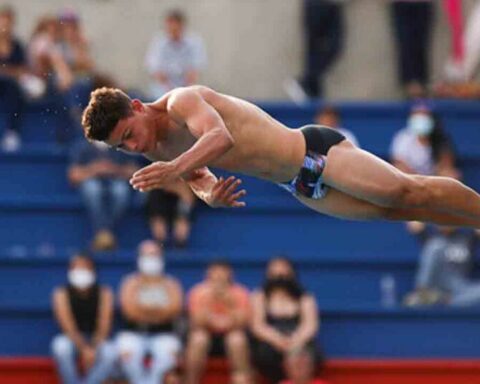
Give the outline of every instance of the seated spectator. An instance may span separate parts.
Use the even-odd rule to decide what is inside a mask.
[[[50,16],[46,16],[40,20],[33,34],[28,47],[29,64],[30,70],[36,77],[41,79],[45,84],[45,96],[44,100],[49,106],[46,112],[55,114],[56,120],[56,136],[58,144],[63,144],[70,143],[80,130],[79,117],[74,112],[72,100],[72,87],[74,83],[74,74],[63,56],[62,52],[59,45],[60,33],[60,24],[57,18]],[[51,131],[51,125],[47,127]]]
[[[161,243],[167,242],[168,238],[169,227],[173,227],[173,244],[177,247],[181,248],[185,247],[189,239],[191,224],[191,215],[195,200],[194,194],[188,186],[184,183],[180,183],[172,186],[168,190],[164,189],[152,190],[147,197],[147,215],[149,219],[150,228],[154,239]]]
[[[282,257],[272,259],[268,264],[265,282],[261,290],[255,292],[252,297],[253,312],[252,317],[252,332],[255,338],[254,359],[256,367],[262,375],[269,379],[273,383],[277,383],[286,377],[284,369],[285,358],[290,354],[300,350],[304,351],[310,355],[315,367],[319,366],[321,359],[320,353],[315,341],[319,328],[317,304],[314,297],[306,292],[301,286],[297,279],[296,273],[290,261]]]
[[[94,63],[90,53],[89,44],[85,37],[83,32],[80,18],[74,10],[70,9],[64,9],[59,15],[59,19],[60,25],[58,46],[62,55],[75,77],[80,77],[87,76],[94,71]]]
[[[68,271],[68,282],[66,286],[56,288],[53,295],[53,311],[62,333],[54,338],[51,345],[52,353],[63,383],[75,383],[96,384],[101,383],[109,376],[116,361],[115,347],[107,341],[112,325],[114,301],[112,292],[109,287],[100,285],[96,279],[96,272],[93,260],[87,255],[83,253],[78,253],[71,258]],[[77,357],[80,361],[81,368],[84,374],[80,374],[77,364]]]
[[[73,76],[73,83],[67,94],[70,107],[80,115],[82,110],[87,104],[92,90],[104,86],[116,86],[115,82],[107,75],[98,72],[90,51],[90,44],[85,36],[81,20],[79,16],[73,9],[65,8],[60,12],[58,17],[60,25],[59,33],[59,37],[57,45],[64,60],[68,66]]]
[[[352,132],[346,129],[341,127],[341,120],[339,112],[335,107],[331,106],[327,106],[318,110],[315,119],[315,124],[321,125],[336,129],[342,134],[357,147],[359,146],[358,140]]]
[[[390,153],[392,164],[404,172],[426,175],[433,175],[437,174],[447,175],[453,177],[458,177],[460,173],[455,166],[455,155],[452,141],[443,129],[439,118],[433,114],[429,108],[423,104],[418,104],[412,108],[406,127],[401,130],[394,136],[391,147]]]
[[[0,7],[0,101],[1,111],[6,114],[7,118],[5,122],[6,126],[2,128],[3,135],[2,144],[2,149],[7,152],[14,151],[18,149],[21,143],[19,131],[22,110],[24,101],[20,85],[22,75],[26,74],[26,59],[24,49],[22,43],[14,36],[13,31],[15,23],[15,14],[13,9],[7,6]]]
[[[54,16],[44,16],[38,23],[35,29],[29,44],[29,55],[30,67],[35,74],[44,79],[49,85],[53,85],[61,91],[69,89],[73,81],[73,75],[58,46],[59,32],[59,22]],[[50,80],[53,76],[54,84]]]
[[[145,61],[145,65],[152,79],[150,90],[152,99],[157,99],[170,90],[176,87],[188,86],[197,83],[200,72],[206,64],[206,55],[204,45],[202,39],[198,36],[191,33],[186,33],[185,29],[186,23],[186,18],[182,11],[175,10],[168,13],[165,18],[165,34],[158,33],[154,36],[149,46]]]
[[[314,379],[315,369],[315,362],[310,353],[304,349],[299,350],[295,350],[288,353],[284,360],[284,370],[288,379],[281,382],[281,384],[326,384],[328,383],[318,378]]]
[[[58,15],[60,25],[58,46],[61,54],[73,76],[72,85],[68,93],[69,105],[77,110],[79,115],[82,109],[87,105],[90,93],[93,89],[94,81],[94,63],[90,53],[89,45],[84,35],[79,17],[72,9],[65,9]]]
[[[175,324],[179,319],[182,309],[182,288],[177,280],[166,275],[164,271],[165,264],[161,247],[154,241],[146,240],[139,245],[137,262],[138,266],[138,272],[131,274],[122,281],[120,289],[120,305],[123,318],[125,322],[125,329],[118,335],[117,344],[122,367],[130,383],[135,384],[155,384],[163,382],[164,375],[172,369],[176,364],[181,347],[181,343],[175,332]],[[148,356],[152,356],[150,364],[146,365],[144,359]]]
[[[116,239],[114,233],[115,224],[121,219],[128,208],[132,191],[128,183],[129,179],[138,167],[131,158],[120,152],[109,148],[105,144],[98,142],[90,143],[82,138],[77,144],[72,147],[68,172],[68,177],[71,183],[78,188],[88,212],[93,229],[95,233],[92,248],[97,251],[110,250],[116,248]]]
[[[444,227],[431,226],[417,222],[410,222],[406,226],[412,234],[417,236],[421,242],[422,246],[420,253],[420,259],[415,281],[415,290],[405,298],[404,303],[408,306],[415,306],[439,304],[446,304],[456,306],[480,305],[480,281],[471,280],[471,273],[473,268],[474,252],[478,238],[478,232],[468,229],[462,229],[451,227]]]
[[[235,283],[231,266],[223,261],[215,261],[208,266],[205,281],[194,286],[189,294],[188,306],[189,310],[190,328],[186,353],[186,384],[199,384],[208,355],[213,356],[223,356],[227,355],[233,371],[232,376],[236,377],[238,382],[242,377],[244,383],[250,376],[250,370],[249,349],[247,335],[247,326],[249,319],[249,295],[247,289],[239,284]]]

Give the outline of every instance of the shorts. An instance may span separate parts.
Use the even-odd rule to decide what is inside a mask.
[[[213,334],[211,338],[210,345],[209,356],[214,357],[224,357],[226,356],[226,352],[224,339],[224,335],[222,334]]]
[[[191,219],[191,207],[185,207],[185,205],[176,194],[157,189],[150,192],[147,197],[146,209],[148,218],[152,219],[156,217],[163,217],[167,222],[171,222],[178,218],[182,218],[183,217],[189,220]]]
[[[281,187],[296,196],[301,196],[313,199],[321,199],[328,193],[328,186],[323,183],[322,174],[327,162],[327,153],[331,147],[345,140],[345,136],[334,129],[316,125],[307,125],[299,129],[305,137],[306,147],[306,152],[303,164],[297,176],[289,182],[277,184]]]

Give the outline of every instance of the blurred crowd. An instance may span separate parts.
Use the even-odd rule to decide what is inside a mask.
[[[27,44],[21,41],[15,35],[16,14],[14,8],[4,5],[0,10],[0,109],[6,117],[0,144],[3,152],[14,152],[20,150],[22,145],[22,122],[28,104],[45,103],[45,114],[55,114],[56,127],[47,127],[55,130],[56,142],[69,151],[68,181],[78,192],[84,204],[91,224],[92,234],[91,248],[95,251],[110,251],[118,247],[115,228],[132,204],[139,203],[145,207],[146,217],[154,238],[161,243],[178,247],[186,246],[190,233],[190,223],[195,200],[190,189],[175,186],[167,191],[155,191],[142,198],[129,187],[128,180],[140,166],[145,164],[144,160],[130,158],[99,143],[89,143],[84,139],[80,123],[81,112],[88,102],[90,91],[102,86],[115,86],[116,82],[108,75],[99,72],[92,57],[90,44],[85,35],[81,19],[73,9],[65,8],[56,15],[47,15],[39,19]],[[181,11],[172,10],[163,19],[164,32],[156,32],[146,52],[145,67],[151,77],[149,95],[153,100],[174,87],[195,84],[198,80],[200,71],[206,63],[206,55],[202,40],[194,34],[186,31],[186,17]],[[131,95],[142,97],[140,92],[132,90]]]
[[[16,14],[14,8],[7,6],[1,6],[0,12],[0,106],[3,113],[7,115],[6,125],[2,130],[3,134],[1,145],[2,151],[13,152],[21,148],[21,127],[27,105],[41,101],[48,101],[49,108],[48,112],[57,115],[56,139],[58,143],[65,144],[80,136],[79,116],[83,107],[87,103],[90,91],[99,85],[112,85],[113,81],[108,76],[98,73],[91,55],[89,42],[86,40],[80,18],[73,10],[65,9],[55,16],[47,15],[39,19],[27,44],[19,40],[15,34]]]
[[[60,376],[64,383],[101,383],[107,380],[140,384],[177,383],[193,384],[200,383],[209,357],[227,358],[231,372],[231,383],[267,383],[320,384],[325,382],[317,378],[321,373],[322,354],[317,341],[319,326],[318,308],[314,296],[303,288],[292,262],[284,256],[272,258],[266,267],[263,285],[251,292],[236,280],[232,266],[224,260],[214,260],[206,267],[204,279],[190,289],[187,294],[178,279],[166,274],[168,263],[159,244],[151,239],[139,243],[135,269],[121,280],[118,295],[119,307],[116,311],[113,289],[100,281],[94,261],[88,254],[80,252],[73,255],[66,272],[66,284],[58,286],[53,293],[53,311],[61,332],[52,340],[51,349]],[[118,329],[113,333],[115,319]]]
[[[1,141],[3,151],[13,152],[21,148],[21,130],[23,113],[27,104],[42,101],[48,101],[49,108],[46,112],[60,116],[57,129],[57,142],[61,144],[69,144],[81,135],[80,118],[81,112],[88,102],[90,91],[102,86],[116,86],[116,81],[110,75],[98,72],[92,55],[90,42],[87,40],[81,18],[73,9],[65,8],[56,15],[46,15],[40,18],[35,26],[28,42],[21,41],[15,34],[16,14],[14,8],[9,6],[1,6],[0,11],[0,111],[7,115],[6,127],[2,127],[3,136]],[[202,39],[186,30],[186,17],[181,11],[173,10],[166,15],[163,21],[165,32],[156,32],[146,52],[145,61],[145,68],[151,79],[148,97],[155,99],[160,97],[166,92],[176,87],[195,84],[199,79],[199,73],[206,63],[206,54]],[[133,96],[144,96],[141,92],[130,90]]]

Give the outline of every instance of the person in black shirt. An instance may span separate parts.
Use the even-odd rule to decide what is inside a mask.
[[[100,285],[96,280],[96,274],[94,262],[86,254],[78,253],[71,258],[68,270],[68,284],[55,289],[53,296],[53,309],[55,317],[62,332],[52,340],[51,349],[60,376],[64,383],[72,384],[80,382],[87,384],[102,383],[109,375],[117,358],[113,345],[106,340],[112,327],[113,309],[113,293],[109,287]],[[81,380],[77,367],[77,357],[79,359],[85,375]]]
[[[293,265],[290,260],[284,257],[275,257],[269,261],[266,270],[266,278],[263,287],[252,294],[252,318],[251,329],[254,340],[253,356],[257,370],[274,383],[286,378],[285,366],[289,366],[291,361],[288,357],[299,353],[308,355],[310,362],[316,368],[320,366],[323,358],[316,340],[319,329],[319,318],[317,305],[315,297],[305,290],[300,283]],[[302,359],[293,358],[298,362]]]

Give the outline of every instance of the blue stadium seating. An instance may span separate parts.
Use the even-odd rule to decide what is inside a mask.
[[[411,311],[400,308],[381,308],[380,303],[380,279],[387,274],[394,275],[398,294],[404,294],[412,285],[418,248],[414,239],[406,233],[402,223],[369,222],[365,223],[342,221],[312,213],[276,186],[243,176],[248,193],[247,208],[235,211],[223,210],[213,211],[202,205],[197,209],[190,251],[167,253],[169,273],[179,277],[186,288],[200,280],[206,263],[216,256],[228,257],[234,265],[238,280],[252,288],[261,283],[265,261],[274,254],[285,253],[294,258],[306,287],[316,295],[321,310],[322,326],[321,338],[327,353],[332,356],[394,357],[435,356],[465,357],[478,355],[480,349],[475,341],[480,334],[478,310],[452,311],[447,310]],[[64,281],[67,256],[74,250],[86,246],[91,235],[87,219],[78,195],[66,180],[67,150],[55,143],[55,128],[59,121],[48,104],[33,105],[23,120],[23,131],[26,142],[22,151],[15,154],[0,154],[0,177],[4,180],[0,194],[0,280],[2,285],[0,295],[0,355],[48,354],[48,341],[56,330],[49,307],[50,294],[54,286]],[[344,125],[355,133],[363,147],[386,158],[389,145],[395,132],[403,126],[409,107],[408,103],[341,103],[339,107],[343,116]],[[456,144],[466,182],[480,191],[480,128],[480,103],[439,102],[436,106]],[[148,233],[140,197],[136,196],[133,208],[118,230],[122,250],[114,254],[98,255],[100,276],[104,282],[116,287],[123,275],[134,268],[134,248]],[[310,123],[318,104],[299,107],[284,103],[269,103],[262,106],[272,115],[292,127]]]

